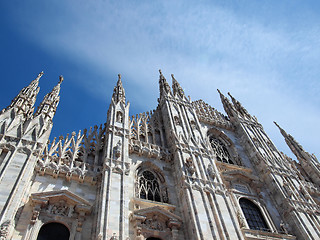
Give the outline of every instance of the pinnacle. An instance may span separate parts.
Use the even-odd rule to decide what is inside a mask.
[[[57,84],[61,84],[64,80],[64,78],[61,74],[59,77],[59,83]]]
[[[44,74],[44,72],[42,70],[38,75],[36,79],[37,80],[39,80]]]
[[[287,135],[286,131],[280,127],[277,123],[277,122],[274,121],[274,123],[279,129],[281,133],[285,138]]]
[[[278,128],[283,130],[277,123],[276,121],[273,121],[274,123]]]
[[[115,102],[119,102],[120,101],[125,102],[125,91],[122,85],[121,76],[121,74],[118,74],[118,77],[117,84],[114,88],[113,94],[112,98],[113,98]]]
[[[166,82],[166,79],[162,73],[162,70],[160,69],[159,68],[160,80],[165,80]]]
[[[172,80],[172,84],[178,84],[180,86],[177,80],[175,79],[174,74],[171,74]]]
[[[221,92],[218,88],[217,90],[220,95],[220,97],[226,98],[225,97],[223,93],[221,93]]]
[[[226,93],[232,98],[234,98],[231,94],[230,92]]]
[[[177,93],[181,96],[179,97],[184,97],[184,92],[178,81],[174,78],[174,74],[171,74],[172,80],[172,85],[173,93],[175,94]]]
[[[232,100],[234,104],[236,103],[240,104],[231,94],[230,92],[226,93],[229,95]]]

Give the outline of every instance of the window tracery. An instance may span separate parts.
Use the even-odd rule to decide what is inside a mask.
[[[161,181],[156,173],[150,170],[143,170],[138,173],[137,180],[136,185],[137,183],[136,196],[139,198],[154,201],[167,203],[168,201],[167,191],[165,186],[164,185]]]
[[[228,150],[223,142],[219,139],[212,136],[210,138],[210,142],[214,152],[216,153],[217,160],[223,162],[231,164],[235,164],[234,163],[231,158],[229,153]]]

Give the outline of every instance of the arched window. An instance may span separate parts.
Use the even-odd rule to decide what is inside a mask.
[[[41,228],[38,235],[37,240],[58,240],[56,239],[63,240],[69,240],[70,234],[69,230],[65,225],[55,222],[54,222],[43,225]]]
[[[258,230],[269,231],[269,228],[266,223],[260,210],[258,206],[257,206],[251,201],[247,199],[243,198],[242,197],[239,201],[239,203],[250,229]]]
[[[231,164],[234,164],[232,160],[231,159],[230,155],[224,143],[219,139],[212,136],[210,138],[210,142],[214,152],[216,153],[217,160],[223,162]]]
[[[166,189],[161,182],[157,174],[149,170],[143,170],[138,173],[137,180],[137,197],[142,198],[140,199],[145,199],[153,201],[162,202],[168,202],[167,192]]]

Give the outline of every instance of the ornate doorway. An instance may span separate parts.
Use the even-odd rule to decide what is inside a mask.
[[[53,222],[43,225],[41,228],[38,235],[37,240],[69,240],[70,234],[69,230],[65,225],[55,222]]]

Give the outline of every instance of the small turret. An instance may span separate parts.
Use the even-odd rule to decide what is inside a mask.
[[[61,77],[60,75],[58,84],[52,89],[52,91],[45,95],[44,99],[43,100],[40,104],[35,114],[35,116],[37,116],[41,114],[43,114],[45,119],[52,121],[52,120],[54,116],[58,105],[60,100],[60,94],[59,96],[60,90],[60,86],[64,79],[62,75]]]
[[[39,80],[44,73],[42,72],[38,74],[37,78],[32,81],[29,85],[21,90],[17,96],[13,99],[11,103],[5,110],[15,108],[17,114],[23,114],[25,118],[29,118],[33,113],[34,109],[34,105],[36,101],[36,98],[40,88],[38,87],[39,81]]]
[[[121,78],[121,74],[118,74],[118,79],[117,84],[114,88],[112,99],[115,102],[113,103],[123,102],[125,104],[126,99],[125,96],[125,91],[122,84]]]
[[[159,69],[160,76],[159,77],[159,82],[160,98],[161,98],[166,95],[170,93],[171,93],[171,91],[170,87],[165,78],[162,74],[161,69]]]

